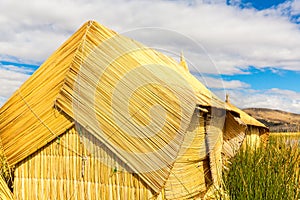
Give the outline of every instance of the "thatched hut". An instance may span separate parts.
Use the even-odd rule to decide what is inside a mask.
[[[221,152],[233,156],[246,135],[258,134],[262,138],[267,129],[257,121],[229,103],[225,105],[204,86],[190,74],[183,58],[179,64],[174,60],[137,42],[122,36],[94,22],[90,21],[85,24],[50,57],[15,93],[0,110],[0,136],[5,160],[14,171],[13,194],[16,199],[149,199],[166,199],[203,198],[210,188],[219,188],[221,183]],[[8,199],[13,196],[2,183],[1,195]],[[150,111],[158,105],[160,109]]]
[[[14,172],[13,192],[15,199],[172,199],[203,198],[210,188],[220,187],[221,167],[222,133],[225,117],[224,104],[182,66],[172,59],[131,39],[127,38],[92,21],[85,24],[41,65],[37,71],[16,91],[0,110],[0,137],[5,159]]]
[[[269,136],[269,128],[265,126],[265,125],[246,113],[242,110],[230,103],[228,95],[226,97],[226,106],[228,110],[231,110],[238,114],[238,118],[236,118],[236,120],[240,125],[244,124],[244,129],[245,130],[241,129],[237,131],[240,132],[239,137],[240,138],[238,143],[245,145],[247,144],[251,146],[252,147],[257,147],[261,145],[262,144],[266,144],[268,140]],[[228,126],[231,127],[237,127],[242,128],[242,126]],[[227,116],[227,118],[229,122],[229,116]],[[225,126],[229,123],[224,123],[226,124]],[[245,137],[245,139],[241,138]]]

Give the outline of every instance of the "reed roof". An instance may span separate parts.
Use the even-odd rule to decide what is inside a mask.
[[[242,110],[238,108],[229,102],[226,102],[226,108],[229,110],[231,110],[239,114],[240,116],[241,121],[246,124],[249,125],[255,126],[258,127],[267,128],[264,124],[260,122]]]

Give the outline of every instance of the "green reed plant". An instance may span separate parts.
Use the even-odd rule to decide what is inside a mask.
[[[300,176],[299,172],[300,166],[300,153],[299,138],[290,140],[291,138],[272,136],[270,138],[267,146],[253,147],[247,146],[240,150],[234,158],[229,161],[228,169],[223,171],[224,187],[225,189],[232,200],[236,199],[255,200],[281,200],[283,199],[296,200],[300,199]]]

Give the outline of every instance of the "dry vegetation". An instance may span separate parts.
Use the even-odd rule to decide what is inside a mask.
[[[299,132],[300,130],[300,114],[291,113],[283,111],[277,110],[268,109],[260,108],[249,108],[243,110],[250,115],[263,123],[267,126],[269,127],[271,132]]]

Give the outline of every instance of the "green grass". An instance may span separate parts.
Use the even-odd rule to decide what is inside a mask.
[[[250,147],[246,147],[239,152],[231,161],[229,166],[229,170],[225,170],[223,175],[224,181],[224,187],[231,199],[260,200],[277,200],[287,199],[289,200],[300,199],[300,176],[299,172],[300,166],[300,145],[298,140],[292,144],[287,143],[287,139],[296,138],[292,137],[276,136],[270,136],[269,143],[266,147],[258,147],[254,149],[250,149]]]

